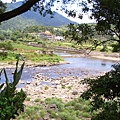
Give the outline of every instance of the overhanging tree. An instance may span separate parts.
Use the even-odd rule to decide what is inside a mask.
[[[50,14],[52,15],[53,14],[51,10],[51,7],[56,6],[54,5],[59,4],[61,6],[60,9],[65,11],[68,14],[72,16],[75,16],[75,13],[74,12],[70,10],[68,11],[65,7],[64,5],[67,4],[71,4],[75,2],[74,0],[74,2],[71,0],[24,0],[23,4],[17,8],[7,12],[5,12],[6,4],[2,3],[2,1],[0,1],[0,22],[2,22],[10,19],[17,16],[18,15],[22,14],[22,13],[26,12],[31,9],[35,11],[38,11],[41,15],[46,16],[44,15]],[[10,0],[13,1],[17,1],[15,0]]]
[[[116,43],[117,43],[117,47],[120,48],[120,6],[120,0],[110,0],[112,1],[106,0],[86,0],[88,1],[83,1],[82,4],[83,7],[82,10],[84,13],[88,13],[88,11],[91,15],[89,17],[96,20],[96,24],[92,25],[84,24],[73,25],[73,24],[68,25],[68,32],[67,30],[66,35],[70,37],[72,40],[76,40],[78,44],[84,41],[91,40],[92,38],[93,42],[93,45],[94,47],[99,45],[101,44],[105,44],[106,42],[113,41]],[[103,40],[98,40],[94,39],[96,35],[103,36],[107,36],[107,39]]]

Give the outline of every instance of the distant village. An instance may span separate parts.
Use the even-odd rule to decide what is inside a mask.
[[[36,37],[36,38],[49,40],[52,41],[64,41],[64,37],[62,36],[57,36],[52,34],[48,31],[44,31],[46,32],[34,33],[29,33],[32,35]]]

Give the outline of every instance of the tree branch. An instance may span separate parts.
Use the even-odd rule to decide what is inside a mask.
[[[28,11],[33,5],[39,1],[41,0],[28,0],[28,1],[19,7],[13,10],[0,14],[0,22],[2,22],[6,20],[8,20],[16,16]]]

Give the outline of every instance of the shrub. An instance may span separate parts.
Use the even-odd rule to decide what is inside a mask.
[[[40,102],[40,100],[41,99],[37,98],[33,101],[36,102]]]
[[[112,52],[120,52],[120,44],[114,44],[112,45],[113,49]]]
[[[1,42],[0,44],[0,48],[4,48],[6,50],[13,50],[13,48],[11,42],[7,41],[9,42]]]
[[[96,79],[87,79],[83,81],[82,82],[88,85],[89,89],[80,96],[84,98],[85,99],[89,99],[91,100],[92,110],[93,112],[94,110],[98,112],[98,114],[92,117],[92,120],[110,120],[108,119],[116,120],[120,120],[120,100],[119,102],[120,94],[120,64],[117,64],[112,66],[114,68],[111,71],[106,73],[105,75],[97,77]]]
[[[16,68],[13,75],[13,82],[9,82],[6,71],[7,70],[3,69],[0,74],[0,77],[3,70],[6,81],[4,86],[4,83],[0,85],[0,120],[10,120],[11,118],[15,118],[16,115],[19,115],[19,113],[24,111],[24,105],[23,103],[26,97],[26,96],[25,92],[21,89],[19,92],[16,90],[16,86],[18,83],[21,77],[23,68],[24,66],[24,62],[22,65],[19,71],[18,70],[18,65],[19,59],[18,59],[16,64]]]
[[[47,86],[45,86],[45,90],[48,90],[50,88]]]
[[[28,97],[27,96],[26,101],[30,101],[30,97]]]

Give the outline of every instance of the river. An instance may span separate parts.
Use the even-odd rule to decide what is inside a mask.
[[[23,73],[21,78],[24,82],[25,83],[29,82],[33,80],[33,76],[36,74],[40,74],[48,77],[52,79],[54,79],[58,77],[69,76],[74,76],[83,78],[87,76],[96,75],[96,76],[106,71],[110,71],[112,68],[111,66],[117,62],[110,61],[106,60],[95,59],[82,57],[66,57],[68,56],[72,54],[64,53],[57,53],[59,52],[55,53],[61,56],[65,55],[66,56],[64,59],[66,61],[70,63],[71,64],[64,64],[52,66],[44,67],[38,67],[24,68]],[[14,72],[14,69],[6,69],[9,80],[13,81],[12,80],[12,72]],[[1,82],[2,84],[5,80],[5,79],[2,73],[0,84]]]

